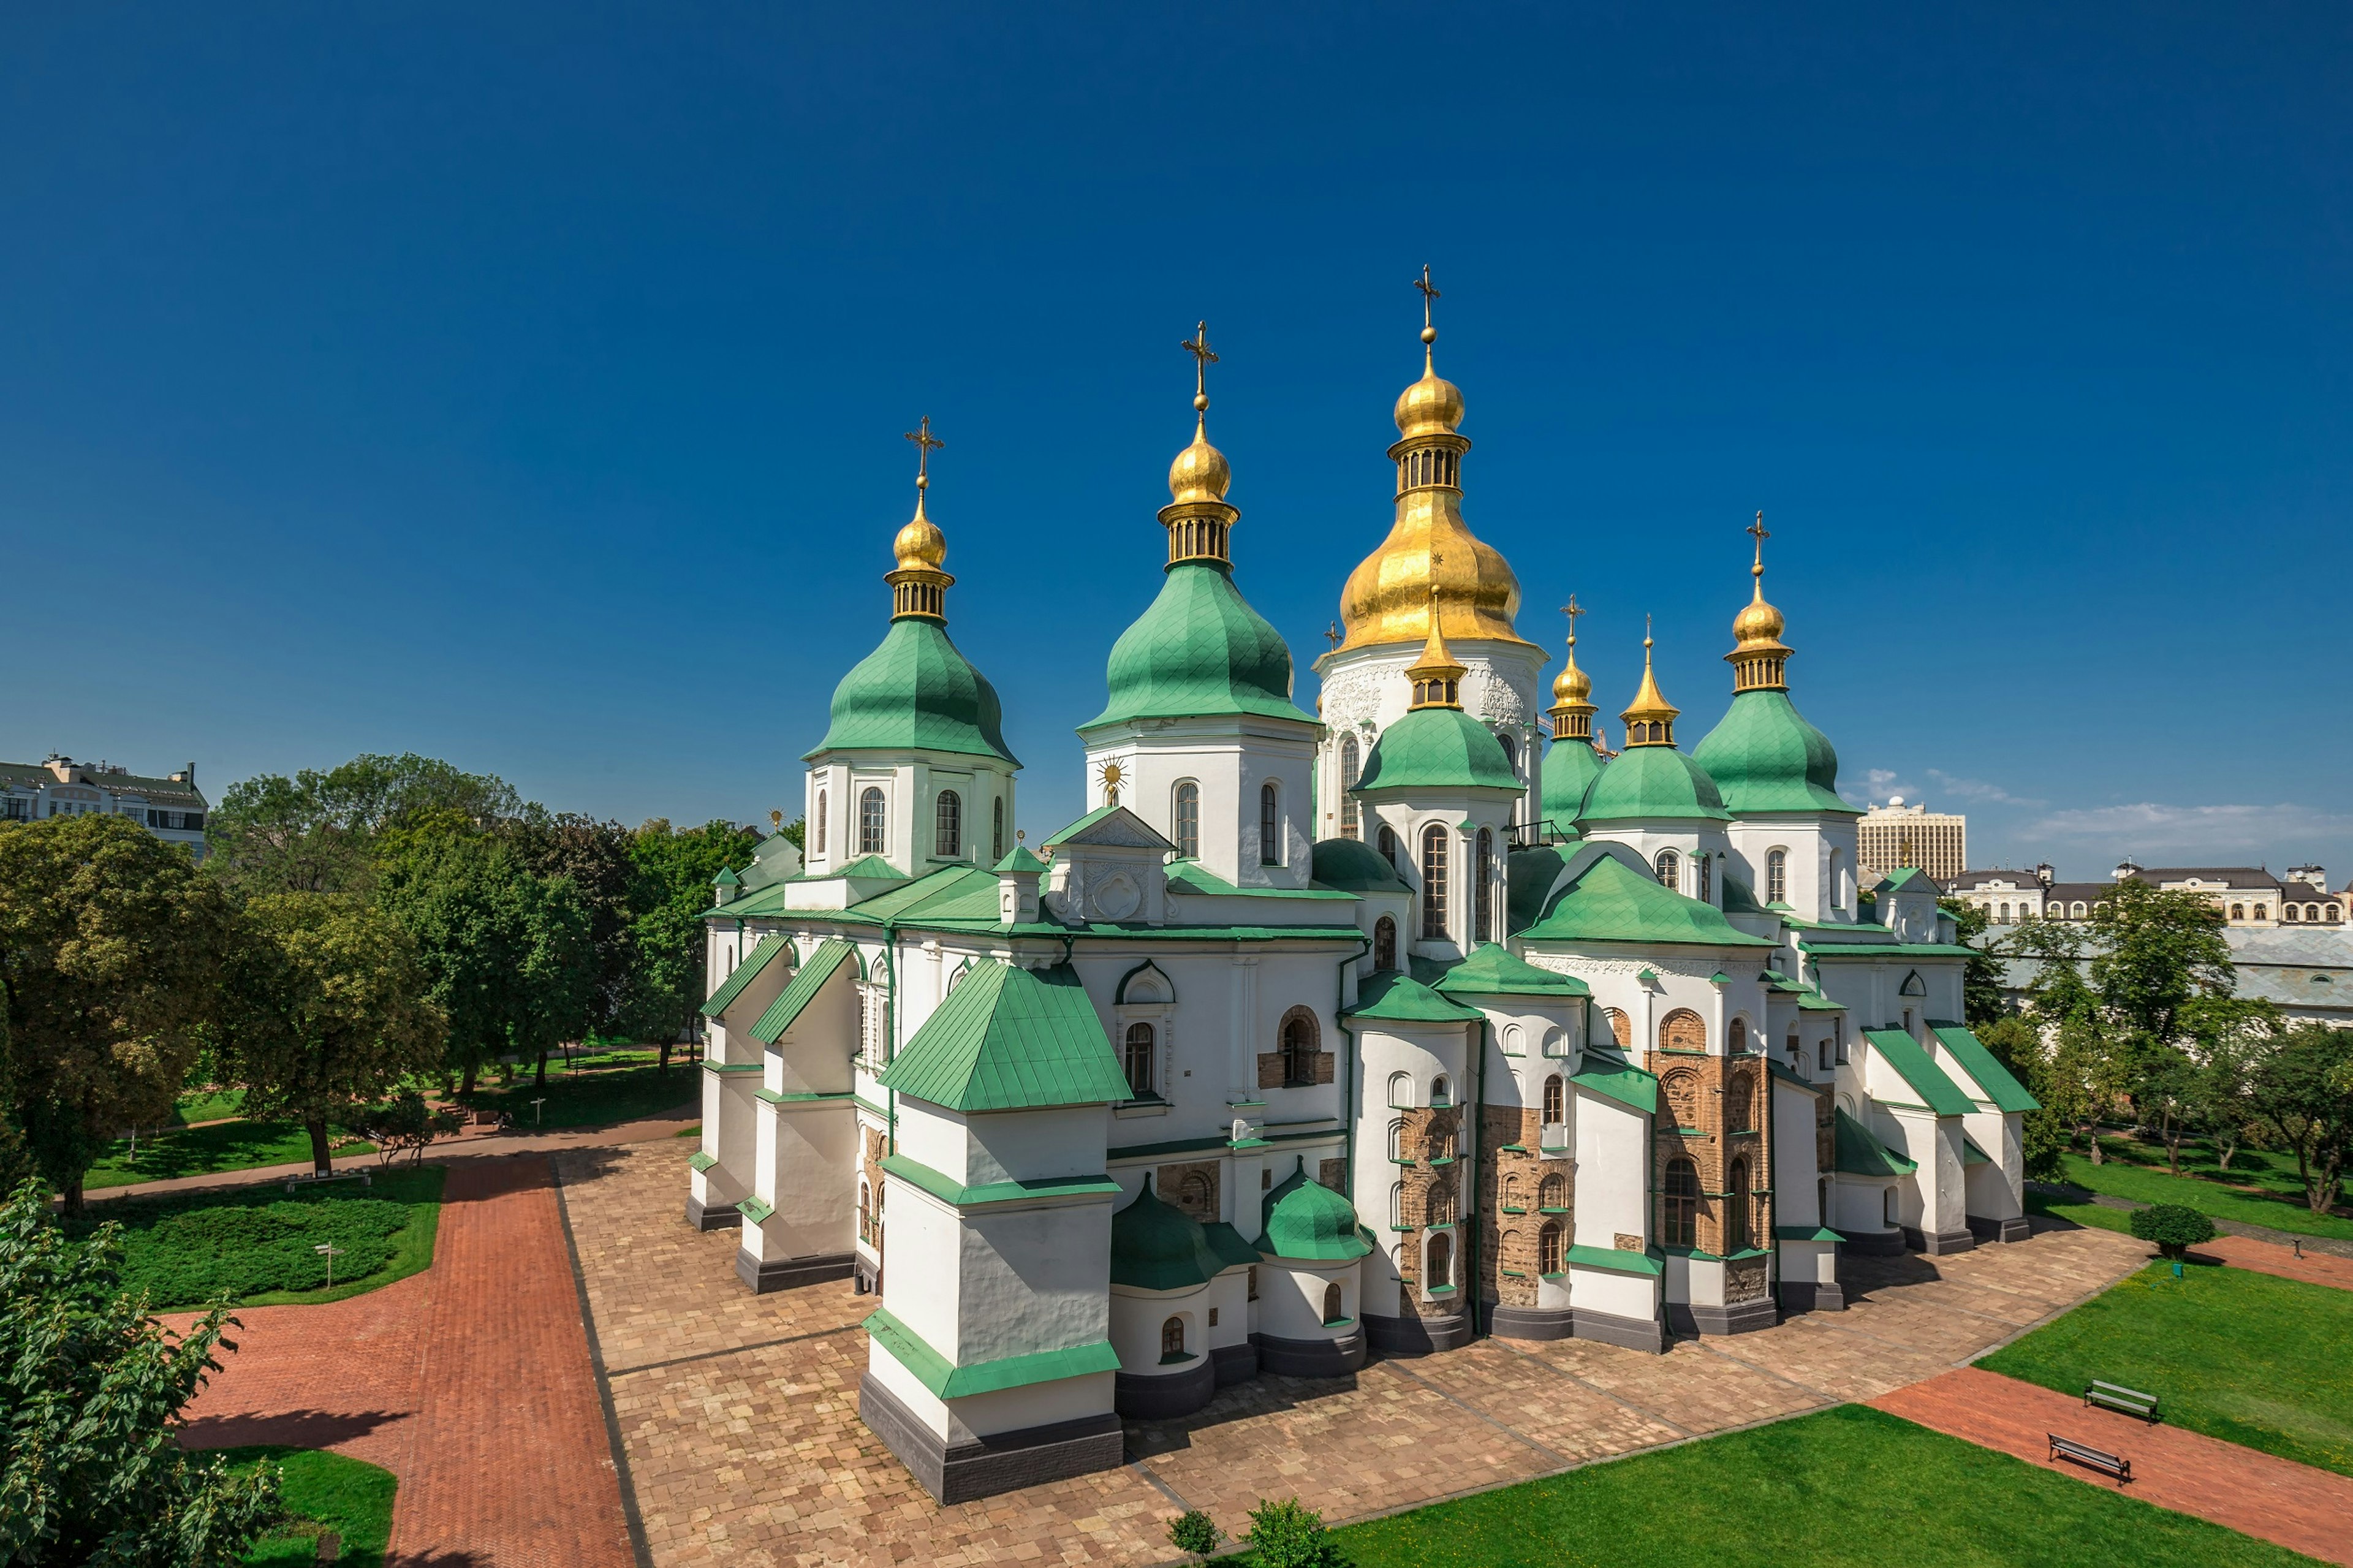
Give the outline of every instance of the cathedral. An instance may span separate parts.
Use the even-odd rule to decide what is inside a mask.
[[[1293,653],[1237,584],[1248,550],[1197,374],[1196,432],[1171,466],[1159,593],[1110,649],[1103,709],[1082,722],[1089,811],[1033,847],[1011,831],[1017,773],[995,689],[949,637],[944,536],[926,514],[927,465],[895,548],[888,631],[834,689],[827,731],[807,753],[804,849],[774,837],[751,866],[722,875],[708,919],[710,1045],[686,1218],[740,1235],[736,1272],[754,1292],[837,1279],[874,1297],[859,1414],[934,1495],[954,1501],[1120,1464],[1123,1418],[1180,1417],[1240,1380],[1344,1378],[1369,1355],[1441,1355],[1478,1336],[1598,1339],[1638,1352],[1842,1308],[1841,1253],[1946,1252],[2024,1237],[2019,1121],[2036,1103],[1961,1022],[1965,949],[1923,873],[1858,885],[1855,810],[1837,793],[1835,750],[1791,702],[1783,616],[1765,599],[1759,520],[1749,602],[1733,617],[1729,709],[1689,752],[1646,658],[1613,753],[1570,635],[1561,671],[1518,632],[1515,574],[1466,523],[1462,393],[1435,372],[1426,301],[1423,373],[1396,401],[1394,523],[1341,589],[1342,639],[1320,658],[1317,710],[1297,705]]]

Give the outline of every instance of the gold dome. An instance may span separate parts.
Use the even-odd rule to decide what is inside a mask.
[[[1206,439],[1205,412],[1198,421],[1194,440],[1174,458],[1167,477],[1174,503],[1222,502],[1232,480],[1229,465],[1224,455]],[[1206,396],[1197,395],[1197,409],[1206,405]]]
[[[1786,625],[1781,612],[1762,598],[1761,581],[1757,584],[1752,603],[1736,616],[1733,630],[1740,647],[1746,648],[1778,641]]]
[[[925,515],[923,495],[920,489],[914,517],[895,535],[893,550],[899,570],[939,570],[944,563],[945,549],[944,534]]]
[[[1649,744],[1672,744],[1672,723],[1680,711],[1665,700],[1656,682],[1652,664],[1653,641],[1646,624],[1644,671],[1637,693],[1629,707],[1620,713],[1628,731],[1628,747]]]
[[[1756,538],[1756,553],[1752,568],[1752,601],[1736,616],[1733,627],[1736,647],[1724,658],[1736,668],[1736,693],[1751,689],[1786,689],[1786,662],[1793,651],[1779,640],[1787,624],[1781,612],[1763,598],[1761,550],[1764,539],[1768,537],[1760,510],[1748,531]]]
[[[1556,705],[1564,707],[1588,703],[1592,688],[1592,679],[1574,663],[1573,640],[1568,658],[1569,661],[1551,687]]]
[[[1422,376],[1400,394],[1394,407],[1394,419],[1402,437],[1409,438],[1419,436],[1454,433],[1464,416],[1464,402],[1460,388],[1435,373],[1428,345],[1435,340],[1434,329],[1425,329],[1425,370]]]

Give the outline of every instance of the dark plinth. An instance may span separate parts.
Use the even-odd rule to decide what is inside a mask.
[[[1972,1250],[1977,1245],[1977,1237],[1966,1226],[1957,1230],[1932,1233],[1915,1227],[1903,1227],[1901,1233],[1905,1247],[1932,1257]]]
[[[1899,1256],[1906,1250],[1906,1233],[1895,1230],[1873,1232],[1841,1229],[1841,1251],[1866,1256]]]
[[[951,1446],[934,1434],[870,1373],[860,1380],[859,1415],[933,1497],[944,1503],[959,1502],[1116,1467],[1123,1463],[1124,1438],[1118,1416],[1113,1413],[1017,1430]]]
[[[1362,1321],[1368,1347],[1388,1356],[1417,1356],[1457,1348],[1471,1342],[1472,1335],[1468,1314],[1458,1313],[1425,1318],[1366,1314]]]
[[[1968,1223],[1971,1233],[1978,1241],[1991,1243],[2010,1243],[2027,1240],[2031,1234],[2031,1225],[2026,1216],[2022,1215],[2004,1218],[1968,1215]]]
[[[1752,1301],[1724,1306],[1671,1302],[1666,1305],[1670,1327],[1677,1333],[1718,1336],[1748,1332],[1774,1326],[1779,1321],[1779,1312],[1770,1297]]]
[[[736,1259],[737,1277],[755,1294],[765,1294],[822,1281],[851,1278],[856,1262],[855,1255],[849,1253],[760,1261],[747,1249],[739,1248]]]
[[[1245,1342],[1240,1344],[1213,1347],[1210,1352],[1210,1359],[1214,1366],[1216,1385],[1221,1388],[1255,1378],[1260,1371],[1259,1352],[1255,1344]]]
[[[1213,1359],[1198,1355],[1183,1369],[1158,1375],[1116,1373],[1114,1379],[1114,1409],[1121,1417],[1132,1419],[1155,1419],[1180,1416],[1203,1407],[1214,1394],[1219,1381]]]
[[[1309,1378],[1326,1378],[1348,1375],[1363,1366],[1366,1353],[1366,1337],[1359,1328],[1334,1340],[1296,1340],[1263,1334],[1252,1334],[1261,1372]]]
[[[1842,1286],[1835,1282],[1824,1284],[1813,1281],[1786,1280],[1781,1284],[1782,1304],[1785,1311],[1837,1311],[1846,1310],[1846,1300]]]
[[[1499,1337],[1526,1341],[1548,1341],[1574,1337],[1574,1313],[1569,1308],[1535,1308],[1491,1303],[1487,1305],[1490,1332]]]
[[[1572,1309],[1572,1337],[1592,1340],[1648,1352],[1663,1352],[1668,1345],[1663,1321],[1656,1319],[1637,1320],[1584,1309]]]
[[[733,1204],[708,1205],[690,1195],[686,1204],[687,1223],[698,1231],[706,1232],[735,1226],[740,1223],[741,1216]]]

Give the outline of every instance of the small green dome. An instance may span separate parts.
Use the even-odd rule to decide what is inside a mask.
[[[1271,1257],[1314,1260],[1344,1260],[1362,1257],[1372,1249],[1363,1236],[1356,1212],[1345,1196],[1305,1177],[1303,1154],[1293,1173],[1262,1198],[1263,1232],[1260,1249]]]
[[[1715,783],[1703,767],[1671,745],[1644,745],[1630,747],[1599,771],[1588,788],[1577,816],[1580,825],[1633,819],[1679,818],[1721,821],[1730,818]]]
[[[1768,812],[1833,812],[1858,815],[1836,792],[1837,755],[1828,737],[1799,716],[1786,691],[1767,689],[1745,691],[1735,698],[1725,716],[1698,745],[1694,755],[1717,783],[1725,805],[1736,814]]]
[[[1371,846],[1353,837],[1320,840],[1312,847],[1312,879],[1317,884],[1335,889],[1357,893],[1371,892],[1409,893],[1410,889],[1389,861]]]
[[[1001,703],[992,686],[955,647],[943,626],[930,619],[911,616],[894,620],[881,645],[843,677],[832,696],[829,727],[823,740],[803,760],[838,750],[925,750],[990,757],[1018,766],[1001,736]]]
[[[1290,650],[1277,631],[1243,599],[1222,563],[1189,560],[1168,568],[1162,590],[1144,614],[1120,636],[1111,654],[1107,670],[1109,699],[1106,709],[1081,730],[1136,719],[1247,714],[1314,723],[1292,700],[1293,668]]]
[[[1591,744],[1584,741],[1570,739],[1554,742],[1545,755],[1540,808],[1550,832],[1570,838],[1577,837],[1575,823],[1590,785],[1607,764]]]
[[[1110,1279],[1113,1283],[1153,1290],[1183,1289],[1205,1284],[1225,1267],[1211,1246],[1203,1226],[1192,1216],[1160,1199],[1154,1191],[1152,1175],[1148,1172],[1135,1199],[1112,1216]]]
[[[1435,706],[1414,709],[1383,731],[1367,756],[1355,793],[1416,787],[1449,789],[1475,788],[1516,791],[1522,787],[1498,737],[1459,708]]]

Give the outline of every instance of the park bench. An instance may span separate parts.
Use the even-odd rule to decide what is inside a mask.
[[[503,1110],[485,1108],[468,1108],[466,1114],[466,1124],[470,1127],[488,1127],[495,1131],[506,1131],[512,1125],[512,1114]]]
[[[2094,1379],[2083,1393],[2084,1403],[2086,1407],[2099,1406],[2134,1416],[2154,1425],[2159,1421],[2159,1398],[2156,1395]]]
[[[2099,1470],[2115,1478],[2120,1482],[2128,1483],[2132,1478],[2129,1459],[2057,1435],[2046,1433],[2050,1458],[2053,1462],[2063,1458]]]
[[[328,1183],[355,1180],[364,1188],[372,1188],[372,1177],[368,1172],[362,1170],[332,1172],[324,1174],[304,1173],[290,1176],[285,1183],[286,1190],[290,1195],[305,1186],[314,1186]]]

